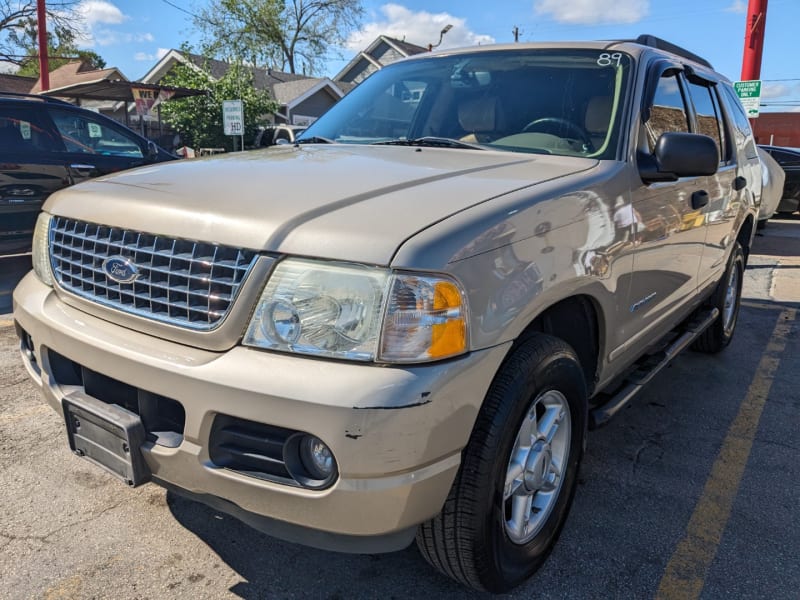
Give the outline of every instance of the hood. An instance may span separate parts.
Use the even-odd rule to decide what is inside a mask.
[[[420,231],[456,213],[510,192],[594,167],[596,160],[504,152],[455,149],[373,146],[311,145],[232,154],[221,157],[164,163],[115,174],[69,188],[51,196],[44,209],[61,216],[140,231],[271,252],[388,265],[399,246]]]

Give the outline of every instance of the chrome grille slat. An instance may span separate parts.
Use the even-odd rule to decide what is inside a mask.
[[[50,230],[50,261],[56,279],[62,288],[82,297],[122,311],[183,327],[207,331],[219,325],[228,313],[239,290],[256,259],[255,251],[197,241],[180,239],[68,219],[61,217],[53,217]],[[140,276],[132,283],[121,283],[109,279],[102,265],[107,258],[122,256],[136,265]]]

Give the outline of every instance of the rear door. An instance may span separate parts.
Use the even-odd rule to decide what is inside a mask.
[[[35,102],[0,102],[0,253],[5,254],[30,251],[34,223],[43,203],[51,193],[70,184],[70,178],[60,155],[63,149],[60,138],[53,129],[42,108],[42,104]]]
[[[692,131],[711,137],[716,143],[720,158],[718,170],[714,175],[697,179],[699,185],[708,195],[708,203],[702,212],[706,220],[706,240],[701,260],[700,277],[698,283],[701,287],[710,280],[715,280],[719,278],[720,271],[724,269],[727,252],[735,239],[731,235],[734,225],[734,221],[739,212],[745,189],[750,178],[758,177],[757,183],[760,187],[760,174],[750,172],[742,168],[734,153],[733,141],[727,131],[721,107],[718,86],[713,82],[690,73],[686,78],[686,86],[693,107]]]
[[[84,110],[72,110],[68,108],[48,105],[48,113],[63,142],[63,154],[62,159],[67,168],[73,183],[78,183],[90,178],[132,168],[147,163],[147,142],[129,130],[110,121]]]

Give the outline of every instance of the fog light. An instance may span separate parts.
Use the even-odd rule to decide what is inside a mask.
[[[313,479],[326,480],[335,473],[335,462],[331,451],[326,444],[314,436],[308,435],[303,438],[300,447],[300,458],[306,470]]]

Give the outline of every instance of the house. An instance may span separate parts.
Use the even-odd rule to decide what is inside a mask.
[[[275,123],[281,123],[299,125],[308,125],[334,105],[345,93],[342,88],[328,78],[315,78],[268,69],[252,68],[255,88],[268,91],[273,99],[279,103],[279,108],[272,118]],[[225,75],[232,65],[224,61],[206,58],[202,56],[173,49],[163,56],[158,62],[140,81],[146,83],[157,84],[171,71],[176,64],[184,64],[208,74],[214,81]]]
[[[371,74],[386,65],[397,60],[428,51],[427,48],[383,35],[379,35],[367,48],[356,54],[353,58],[332,80],[338,84],[358,84]]]
[[[36,78],[22,76],[6,73],[0,73],[0,92],[23,93],[31,93],[31,90],[36,83]]]

